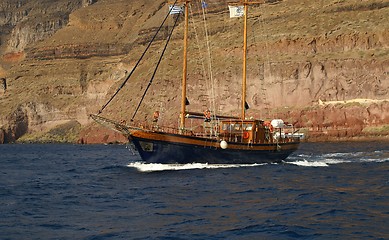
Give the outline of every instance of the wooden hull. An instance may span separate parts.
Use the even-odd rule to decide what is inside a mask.
[[[280,162],[285,159],[298,148],[299,142],[292,142],[275,144],[251,144],[228,142],[227,149],[222,149],[218,140],[199,137],[148,131],[136,130],[138,131],[131,131],[129,138],[133,143],[138,151],[143,161],[150,163],[171,163],[175,164],[196,163],[225,164],[244,164],[265,163]]]

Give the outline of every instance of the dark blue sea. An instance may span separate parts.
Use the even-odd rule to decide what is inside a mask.
[[[199,164],[179,165],[139,164],[140,158],[124,145],[64,145],[58,144],[0,145],[0,239],[389,239],[389,142],[350,142],[346,143],[305,143],[282,164],[250,165],[215,165]]]

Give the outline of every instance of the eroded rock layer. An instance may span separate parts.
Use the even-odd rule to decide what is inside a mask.
[[[168,10],[165,0],[130,1],[126,0],[111,1],[99,0],[58,0],[49,2],[40,0],[18,1],[5,0],[0,3],[0,55],[0,143],[18,141],[64,141],[86,143],[125,141],[121,136],[95,125],[87,115],[91,113],[97,113],[130,72],[162,21]],[[251,7],[249,12],[248,49],[247,101],[250,107],[246,115],[264,119],[281,118],[295,124],[308,134],[311,140],[330,140],[369,137],[387,137],[389,133],[389,65],[389,3],[383,0],[349,1],[327,0],[314,1],[302,0],[278,0]],[[188,111],[202,111],[209,108],[222,115],[239,115],[242,68],[242,18],[229,18],[228,9],[223,1],[209,0],[205,16],[197,1],[193,1],[190,13],[194,20],[190,22],[190,32],[188,74]],[[160,124],[176,126],[179,113],[183,23],[181,18],[153,82],[136,118],[139,123],[151,121],[152,113],[156,110],[161,111]],[[129,121],[151,77],[174,20],[170,17],[141,63],[129,81],[117,96],[103,112],[104,116],[120,121]],[[207,35],[203,30],[207,25]]]

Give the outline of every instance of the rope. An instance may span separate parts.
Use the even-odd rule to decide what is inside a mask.
[[[173,27],[168,37],[163,50],[161,54],[157,64],[152,75],[146,88],[136,109],[131,119],[132,122],[134,119],[142,103],[147,92],[150,87],[155,76],[159,66],[162,60],[162,58],[167,48],[167,46],[170,40],[175,27],[176,27],[180,14],[177,14]]]
[[[203,19],[205,32],[207,48],[208,58],[208,62],[209,76],[211,84],[211,94],[212,98],[210,98],[210,103],[214,117],[216,118],[216,113],[215,94],[215,90],[212,67],[212,60],[211,49],[210,49],[208,29],[207,22],[205,7],[202,8],[203,15]],[[202,4],[203,6],[203,1]]]
[[[102,117],[98,115],[90,114],[90,116],[93,120],[101,125],[102,125],[115,131],[124,134],[125,136],[129,136],[130,134],[129,127],[125,126],[127,125],[122,124],[110,119]]]
[[[202,53],[203,52],[202,45],[200,43],[199,35],[197,30],[196,23],[193,17],[191,19],[195,35],[195,37],[197,44],[200,57]],[[205,79],[208,79],[208,72],[206,70],[205,66],[204,61],[201,61],[201,65],[202,69]],[[190,4],[190,14],[193,15],[192,9]],[[207,80],[206,83],[206,88],[209,89],[208,82]],[[203,60],[202,57],[201,59]]]
[[[101,109],[99,110],[98,114],[100,114],[115,97],[124,86],[127,82],[145,55],[148,50],[155,39],[157,35],[163,26],[165,22],[168,18],[173,8],[176,4],[178,0],[176,0],[174,3],[172,8],[170,8],[162,23],[159,27],[155,34],[148,44],[148,45],[141,56],[132,70],[127,76],[123,82],[120,86],[107,102],[107,103],[103,105]]]
[[[265,36],[264,34],[265,50],[265,56],[263,62],[263,69],[262,67],[263,73],[262,77],[263,78],[259,77],[260,83],[261,101],[263,105],[268,106],[269,102],[268,103],[268,98],[266,86],[266,82],[265,84],[266,78],[265,74],[266,70],[266,66],[269,66],[269,73],[270,71],[270,62],[268,42],[268,34],[266,34]],[[258,22],[260,23],[260,29],[264,30],[264,23],[263,14],[260,14],[258,18]],[[255,36],[259,36],[255,32],[255,27],[252,28],[253,41],[255,45],[257,42]],[[257,54],[257,58],[259,75],[260,77],[261,75],[260,57]],[[262,11],[260,12],[263,12],[263,8],[260,7]],[[269,113],[266,114],[269,115]]]
[[[207,71],[203,60],[201,64],[204,74],[206,81],[206,87],[208,91],[208,99],[210,108],[213,116],[216,118],[215,93],[214,88],[215,90],[214,84],[215,86],[214,82],[212,70],[212,61],[210,45],[207,22],[206,13],[206,7],[204,7],[204,4],[202,0],[201,6],[198,7],[202,9],[202,13],[204,25],[204,30],[206,41],[207,52],[208,62],[207,60],[208,66],[208,71]],[[203,50],[203,46],[200,42],[197,31],[196,24],[193,17],[192,19],[191,17],[194,28],[197,44],[199,47],[199,55],[201,55],[204,51]]]

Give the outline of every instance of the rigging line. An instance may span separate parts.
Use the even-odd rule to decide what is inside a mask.
[[[212,69],[212,60],[211,49],[210,49],[208,28],[206,14],[207,12],[203,6],[202,10],[203,14],[203,19],[205,32],[207,49],[208,57],[208,63],[209,77],[211,85],[211,96],[210,100],[212,111],[215,118],[216,116],[216,112],[215,93],[215,86]]]
[[[197,43],[199,54],[199,56],[202,56],[203,51],[203,47],[202,44],[200,44],[199,34],[198,33],[196,25],[197,25],[193,17],[191,19],[195,35],[195,38]],[[204,75],[206,87],[207,90],[210,89],[207,79],[210,77],[208,77],[208,73],[206,70],[204,62],[202,57],[200,57],[202,70]],[[194,15],[192,9],[190,4],[190,11],[191,15]],[[209,91],[208,93],[207,91],[208,95],[210,95]],[[200,6],[198,5],[197,5],[198,7]],[[209,96],[208,99],[209,101]]]
[[[153,37],[148,44],[148,45],[141,56],[138,60],[136,64],[120,86],[107,102],[106,104],[102,106],[98,113],[99,115],[115,97],[124,86],[127,82],[135,70],[138,66],[148,50],[155,39],[159,32],[162,28],[164,24],[168,18],[171,12],[178,1],[179,0],[175,0],[174,4],[172,6],[169,10],[162,23],[156,32]]]
[[[262,34],[262,32],[266,32],[264,27],[264,17],[263,11],[264,13],[262,6],[260,5],[259,7],[261,11],[257,17],[252,17],[256,19],[251,29],[252,33],[252,41],[254,42],[251,44],[255,46],[254,51],[255,56],[252,58],[257,61],[256,62],[258,66],[258,75],[257,77],[259,81],[259,88],[256,92],[255,90],[255,96],[258,93],[260,96],[261,105],[259,106],[266,105],[267,97],[266,91],[265,86],[266,88],[265,80],[266,80],[265,76],[266,60],[267,60],[269,55],[267,38],[264,36],[269,36],[266,34]],[[259,48],[261,47],[260,42],[261,38],[265,45],[264,50],[262,52],[266,51],[266,55],[265,57],[261,57],[259,53],[260,52]],[[256,29],[255,25],[256,25],[257,22],[260,26],[259,26],[262,31],[260,34],[257,34],[255,30]],[[261,59],[263,60],[263,64],[261,64]]]
[[[266,66],[268,66],[268,73],[270,78],[271,76],[271,65],[270,61],[269,44],[269,38],[268,31],[265,31],[265,20],[264,9],[262,5],[260,5],[261,15],[260,13],[259,20],[262,31],[265,32],[265,35],[262,35],[265,43],[265,58],[263,61],[263,78],[261,84],[262,97],[262,101],[265,106],[265,108],[269,109],[269,105],[267,90],[265,87],[266,85]],[[268,110],[267,114],[269,118],[269,110]]]
[[[206,85],[208,96],[209,108],[216,119],[215,93],[214,90],[214,82],[212,72],[212,60],[209,42],[209,37],[208,30],[206,13],[207,13],[206,7],[203,6],[203,2],[202,1],[201,6],[197,6],[202,9],[202,13],[204,25],[204,34],[206,39],[205,44],[207,47],[207,55],[208,59],[207,63],[208,67],[208,71],[207,71],[203,61],[201,61],[201,65],[203,70],[206,81]],[[196,36],[196,40],[199,47],[199,54],[201,55],[206,50],[203,50],[203,44],[200,44],[200,42],[197,31],[196,24],[193,17],[192,17],[192,21],[194,28]]]
[[[196,42],[198,47],[199,55],[200,56],[201,56],[203,51],[203,47],[201,43],[200,45],[200,40],[196,25],[197,25],[193,17],[191,19],[194,31],[196,38]],[[203,71],[204,77],[206,79],[208,79],[208,73],[206,72],[204,62],[202,57],[200,57],[201,62],[201,66]],[[191,15],[194,15],[192,9],[191,4],[190,6],[190,11]],[[208,83],[206,80],[206,87],[208,90]],[[197,5],[198,7],[200,6],[198,5]]]
[[[138,105],[131,119],[131,121],[133,121],[142,103],[147,92],[150,87],[155,76],[159,66],[161,62],[168,45],[168,42],[169,44],[173,32],[175,27],[176,27],[178,20],[181,14],[177,14],[173,27],[168,37],[163,50],[161,54],[157,64],[146,88]]]

